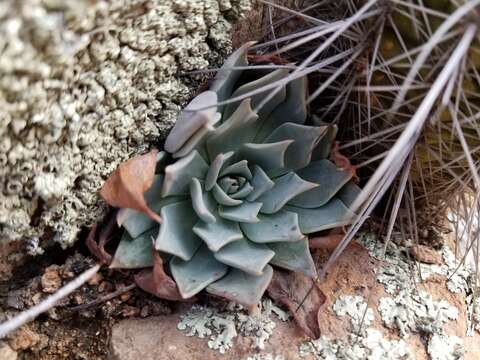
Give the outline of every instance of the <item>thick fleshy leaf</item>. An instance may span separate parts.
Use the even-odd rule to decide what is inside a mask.
[[[133,240],[127,232],[124,232],[109,268],[114,268],[133,269],[149,267],[153,265],[152,246],[153,239],[158,235],[159,229],[157,225],[157,227],[146,232],[145,232]]]
[[[217,93],[219,102],[227,100],[231,95],[233,91],[233,87],[243,71],[244,70],[236,70],[231,68],[235,67],[239,67],[248,65],[247,56],[248,49],[256,42],[248,42],[243,45],[228,57],[225,61],[221,69],[217,73],[210,86],[211,90]]]
[[[194,255],[191,260],[186,262],[174,256],[170,262],[170,269],[179,291],[183,298],[189,298],[195,295],[204,289],[208,285],[224,276],[228,271],[228,266],[216,260],[210,250],[205,246],[201,246]]]
[[[214,255],[217,260],[232,267],[236,268],[253,275],[261,275],[266,265],[274,257],[274,252],[264,245],[253,243],[244,238],[236,241],[224,246],[218,251]]]
[[[275,184],[268,176],[258,165],[254,165],[252,170],[253,174],[252,178],[250,182],[254,190],[247,196],[247,200],[252,201],[256,200],[264,193],[274,187]]]
[[[192,232],[192,228],[198,220],[198,218],[189,201],[184,201],[164,206],[161,211],[163,222],[160,228],[159,234],[156,240],[155,246],[157,250],[176,256],[186,261],[189,261],[203,241]]]
[[[225,122],[215,129],[206,142],[206,147],[210,158],[213,159],[220,153],[224,153],[230,151],[237,151],[243,144],[252,142],[255,126],[258,116],[251,108],[250,99],[245,99],[240,104],[234,113]]]
[[[353,181],[349,181],[345,186],[343,186],[341,190],[337,193],[337,197],[348,207],[350,207],[358,196],[360,194],[361,190]]]
[[[205,178],[205,190],[210,191],[216,183],[219,176],[221,170],[234,154],[235,153],[231,151],[226,153],[219,153],[210,165]]]
[[[234,199],[243,199],[247,197],[254,189],[252,185],[249,184],[251,183],[244,183],[244,184],[236,193],[229,195]]]
[[[214,222],[216,221],[215,217],[212,213],[214,209],[214,201],[210,198],[210,194],[206,192],[203,192],[202,186],[200,182],[197,178],[192,178],[190,185],[190,192],[192,204],[194,210],[199,218],[206,222]]]
[[[248,161],[246,160],[241,160],[225,168],[221,171],[220,176],[234,175],[243,177],[250,180],[252,178],[252,174],[248,166]]]
[[[258,202],[250,202],[245,201],[241,205],[235,206],[220,206],[219,210],[219,214],[222,218],[233,221],[243,223],[255,223],[259,221],[257,216],[262,204]]]
[[[290,312],[294,317],[297,324],[304,332],[307,335],[313,339],[317,339],[320,335],[319,319],[318,319],[320,308],[325,303],[326,298],[322,291],[318,288],[317,284],[307,277],[297,272],[289,272],[276,270],[270,285],[268,288],[268,293],[271,298],[287,306]]]
[[[173,128],[166,139],[164,146],[165,150],[171,153],[178,152],[195,134],[204,132],[209,127],[211,128],[214,121],[217,108],[215,105],[218,101],[217,93],[213,91],[205,91],[195,97],[185,108],[180,114]],[[197,109],[203,108],[204,107],[208,107],[207,109],[195,111]]]
[[[309,245],[308,238],[304,237],[301,241],[272,243],[267,245],[276,253],[274,257],[270,262],[270,264],[293,271],[300,272],[311,278],[317,278],[317,273],[313,259],[309,250]]]
[[[217,216],[217,219],[215,223],[206,223],[202,221],[198,221],[193,228],[192,231],[203,240],[210,250],[216,252],[224,246],[234,241],[242,239],[243,235],[238,223],[227,220]]]
[[[356,215],[346,207],[340,199],[332,199],[330,202],[323,206],[315,209],[303,208],[287,205],[285,206],[285,210],[298,213],[298,216],[300,229],[302,233],[307,234],[346,225],[352,223]]]
[[[276,91],[275,95],[266,103],[262,107],[257,109],[261,103],[262,104],[266,97],[269,96],[272,91],[278,89],[270,89],[251,97],[251,105],[253,109],[257,111],[260,119],[265,118],[281,103],[286,99],[286,89],[283,85],[280,90]],[[289,71],[288,69],[277,69],[254,81],[246,83],[238,88],[233,92],[232,97],[235,97],[243,95],[249,92],[270,84],[285,77]],[[226,104],[225,110],[223,115],[226,117],[230,117],[234,112],[238,106],[238,103]]]
[[[272,134],[266,138],[265,142],[269,143],[287,140],[294,140],[294,142],[287,148],[285,156],[285,167],[281,170],[284,174],[290,170],[295,170],[303,168],[310,163],[312,152],[321,136],[325,133],[327,127],[318,127],[308,126],[291,123],[285,123],[274,130]]]
[[[159,151],[157,155],[156,161],[155,174],[163,174],[164,169],[168,164],[170,160],[170,155],[165,151]]]
[[[194,150],[198,151],[201,156],[205,159],[208,159],[208,154],[206,153],[205,144],[206,141],[213,132],[215,124],[220,121],[221,117],[221,113],[216,113],[214,117],[209,125],[200,129],[185,143],[183,147],[172,155],[173,159],[181,158],[185,157]]]
[[[307,77],[301,77],[289,82],[286,87],[286,98],[266,119],[261,122],[260,127],[255,138],[256,142],[264,142],[264,139],[270,135],[274,130],[283,124],[288,122],[289,123],[304,124],[307,116],[306,101]]]
[[[297,213],[281,210],[276,213],[269,215],[259,215],[259,221],[256,223],[244,223],[240,224],[241,228],[248,239],[254,242],[258,243],[281,242],[279,241],[290,242],[300,241],[304,236],[300,231],[298,220],[298,217]]]
[[[261,276],[257,276],[251,275],[237,269],[230,269],[229,273],[221,279],[213,283],[206,288],[207,292],[247,306],[252,306],[258,304],[271,281],[273,274],[273,268],[267,264]]]
[[[156,250],[152,249],[153,267],[151,270],[144,270],[134,276],[135,282],[141,289],[158,297],[163,299],[175,301],[182,301],[183,299],[181,296],[173,279],[166,274],[163,267],[163,261],[159,254]]]
[[[195,177],[196,178],[204,179],[208,170],[208,165],[196,150],[193,150],[190,154],[165,168],[165,175],[162,190],[162,195],[163,197],[175,195],[182,195],[189,194],[189,187],[191,179]]]
[[[320,160],[311,163],[306,167],[297,171],[297,174],[303,179],[313,182],[318,183],[320,186],[300,194],[291,200],[289,204],[300,207],[311,208],[317,208],[327,203],[352,177],[352,172],[338,169],[333,163],[328,160]]]
[[[150,188],[154,180],[157,157],[157,149],[146,154],[137,156],[122,163],[108,178],[100,190],[100,194],[105,201],[110,205],[116,207],[134,209],[145,213],[154,220],[160,224],[161,218],[149,208],[144,197],[144,193]]]
[[[146,231],[158,225],[159,224],[143,213],[132,209],[124,208],[118,212],[117,217],[117,222],[118,226],[123,226],[132,238],[136,238],[137,237]],[[149,204],[150,208],[156,213],[160,213],[162,207],[173,203],[182,201],[186,200],[186,197],[173,196],[171,197],[163,198],[160,200]]]
[[[263,203],[261,210],[262,213],[271,214],[280,210],[285,204],[298,195],[302,193],[318,187],[318,184],[304,180],[296,174],[292,172],[290,172],[278,178],[274,179],[275,185],[271,190],[263,194],[258,200],[259,202]]]
[[[315,122],[314,120],[315,125],[320,126],[327,126],[327,130],[318,143],[314,150],[312,154],[312,161],[317,160],[327,159],[328,158],[337,133],[338,129],[337,125],[333,125],[328,123],[320,122]]]
[[[225,193],[225,192],[220,186],[216,184],[212,189],[212,193],[215,199],[219,204],[227,206],[233,206],[240,205],[243,201],[238,199],[233,199]]]
[[[284,161],[285,153],[288,147],[293,141],[291,140],[282,141],[274,143],[256,144],[251,143],[247,144],[244,144],[240,151],[240,158],[247,160],[249,164],[255,164],[261,167],[265,171],[276,170],[284,167]]]

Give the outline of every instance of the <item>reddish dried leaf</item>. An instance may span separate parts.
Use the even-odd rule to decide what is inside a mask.
[[[275,300],[287,306],[289,310],[293,315],[298,326],[302,329],[305,334],[314,339],[320,338],[320,330],[318,316],[320,308],[327,301],[325,296],[313,280],[299,273],[276,270],[268,289],[269,295]]]
[[[290,62],[287,60],[278,55],[272,54],[256,55],[258,54],[251,54],[247,55],[248,62],[252,64],[267,64],[272,63],[278,65],[288,65]]]
[[[177,301],[186,301],[181,296],[177,288],[175,281],[165,273],[163,266],[163,262],[157,250],[153,248],[153,254],[154,264],[152,269],[142,271],[135,275],[135,281],[138,286],[145,291],[163,299]],[[194,299],[188,299],[189,302]]]
[[[97,244],[96,237],[97,224],[93,225],[88,236],[86,240],[86,244],[92,255],[98,260],[102,263],[107,264],[111,264],[112,256],[105,251],[105,245],[112,239],[111,235],[114,231],[115,219],[114,215],[109,221],[107,225],[102,231]]]
[[[330,156],[330,160],[334,162],[337,167],[338,168],[342,170],[346,170],[351,172],[353,176],[353,181],[357,183],[359,182],[359,179],[356,173],[356,167],[350,163],[350,161],[347,157],[340,153],[339,148],[339,142],[334,142],[333,146],[332,147]]]
[[[344,237],[344,234],[327,234],[329,235],[313,237],[309,239],[309,247],[315,249],[319,249],[328,250],[330,251],[335,249],[340,242]]]
[[[160,216],[149,208],[144,197],[144,192],[148,190],[152,184],[154,179],[157,156],[158,151],[154,150],[146,154],[137,156],[122,163],[108,178],[100,191],[100,193],[107,203],[114,207],[129,208],[137,210],[145,213],[154,220],[160,223],[161,219]]]

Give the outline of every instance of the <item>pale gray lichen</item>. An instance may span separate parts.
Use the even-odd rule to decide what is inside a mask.
[[[99,199],[97,193],[105,178],[124,160],[156,143],[171,127],[180,108],[184,105],[203,78],[185,78],[177,75],[192,70],[204,69],[213,63],[218,63],[231,49],[229,34],[230,22],[244,14],[249,6],[250,0],[106,0],[93,2],[88,0],[2,0],[0,6],[0,125],[0,237],[3,241],[39,239],[42,246],[53,239],[65,247],[74,242],[81,227],[90,225],[104,214],[105,206]]]
[[[318,339],[302,344],[299,351],[301,357],[313,356],[315,360],[413,360],[414,356],[409,351],[407,345],[404,340],[389,340],[384,338],[381,332],[373,328],[366,328],[364,332],[361,336],[351,335],[348,341],[336,340],[331,340],[323,336]]]
[[[185,331],[186,336],[196,336],[200,338],[209,337],[208,346],[212,349],[224,353],[233,346],[233,340],[239,335],[252,339],[252,346],[257,349],[263,350],[276,325],[271,318],[272,314],[276,315],[281,321],[286,321],[290,318],[289,314],[272,303],[271,299],[264,299],[261,304],[260,315],[249,315],[242,306],[234,303],[230,303],[227,308],[222,310],[214,306],[193,305],[191,309],[184,315],[181,316],[181,320],[177,326],[178,330]]]
[[[277,355],[261,353],[262,354],[255,354],[246,358],[245,360],[286,360],[286,358],[282,355]]]
[[[336,301],[333,306],[333,309],[337,315],[342,316],[348,315],[351,319],[353,330],[354,333],[358,333],[362,327],[366,327],[370,325],[375,319],[373,311],[367,304],[364,300],[362,296],[342,295]]]
[[[427,351],[430,356],[431,360],[457,360],[462,359],[465,351],[464,349],[462,340],[456,336],[449,336],[437,334],[434,334],[429,341]]]
[[[449,321],[458,319],[458,309],[450,304],[446,300],[435,301],[430,294],[424,291],[420,291],[412,292],[408,290],[402,290],[394,297],[389,297],[381,298],[378,309],[382,316],[382,319],[385,325],[390,328],[398,329],[402,338],[407,338],[413,332],[421,332],[431,334],[435,334],[442,333],[444,324]]]
[[[352,332],[348,338],[343,340],[339,339],[331,340],[324,336],[301,345],[299,351],[301,356],[313,355],[315,359],[328,360],[344,359],[347,360],[362,360],[366,359],[373,360],[390,360],[413,359],[404,340],[391,340],[385,339],[379,330],[369,327],[374,320],[374,314],[372,309],[368,307],[362,296],[341,295],[333,305],[333,309],[338,316],[349,316],[353,328]]]

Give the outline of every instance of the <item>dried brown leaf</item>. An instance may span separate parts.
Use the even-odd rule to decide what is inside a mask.
[[[344,237],[344,234],[330,234],[323,236],[319,236],[313,237],[309,239],[309,247],[313,249],[320,249],[327,250],[331,251],[335,249],[340,242]]]
[[[299,273],[276,270],[268,290],[270,297],[288,307],[289,311],[292,313],[297,324],[305,334],[314,339],[320,338],[320,330],[318,316],[320,308],[326,302],[326,297],[313,280]]]
[[[157,158],[158,150],[154,150],[146,154],[137,156],[122,163],[108,178],[100,191],[100,193],[107,203],[115,207],[134,209],[145,213],[154,220],[160,223],[161,219],[160,216],[149,208],[144,197],[144,192],[148,190],[153,183]]]
[[[86,242],[88,249],[93,256],[99,261],[103,264],[109,264],[112,260],[112,256],[105,251],[105,246],[109,239],[103,231],[97,244],[97,236],[96,238],[97,230],[97,224],[93,224],[92,228],[91,228],[87,238]]]
[[[337,141],[333,144],[330,155],[330,160],[334,162],[338,169],[349,171],[352,173],[354,183],[358,183],[359,182],[359,178],[356,173],[356,168],[345,155],[341,154],[339,150],[339,142]]]
[[[153,247],[153,254],[154,264],[152,269],[142,271],[135,275],[135,281],[138,286],[145,291],[163,299],[177,301],[185,301],[180,294],[177,288],[175,281],[165,273],[163,266],[163,261],[157,250]],[[186,301],[190,301],[194,299],[189,299]]]

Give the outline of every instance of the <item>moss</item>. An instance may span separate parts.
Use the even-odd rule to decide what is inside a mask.
[[[196,82],[177,75],[186,71],[204,69],[231,51],[229,35],[230,23],[248,10],[249,0],[116,0],[91,2],[87,0],[5,0],[0,3],[0,48],[4,49],[0,55],[0,237],[4,241],[21,240],[27,243],[39,239],[42,247],[53,240],[66,247],[74,243],[81,228],[90,225],[103,216],[106,206],[98,199],[97,192],[105,178],[124,160],[150,147],[162,138],[174,122],[178,111],[192,95]]]

